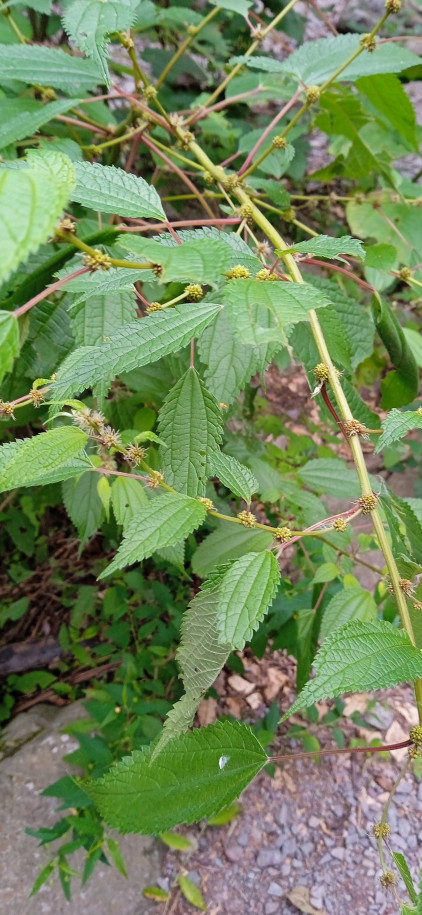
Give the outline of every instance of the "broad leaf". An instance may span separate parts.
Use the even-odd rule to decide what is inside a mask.
[[[75,162],[76,185],[72,193],[72,200],[76,201],[91,209],[106,213],[115,213],[125,217],[140,218],[150,217],[161,219],[166,219],[157,190],[143,179],[114,166],[104,166],[98,163],[84,162]],[[97,1],[103,5],[102,0]]]
[[[249,530],[239,525],[234,525],[228,522],[222,522],[218,529],[204,539],[194,554],[192,561],[192,568],[195,574],[203,578],[222,564],[230,560],[237,559],[247,553],[267,550],[273,540],[273,534],[258,530]]]
[[[72,163],[67,157],[57,153],[50,153],[41,165],[31,161],[31,167],[19,170],[5,168],[0,170],[0,245],[2,253],[0,269],[0,280],[6,280],[19,263],[26,261],[30,254],[48,239],[64,209],[70,195],[74,182],[74,171]]]
[[[411,682],[422,676],[422,652],[413,646],[406,632],[395,628],[388,622],[364,623],[354,621],[335,631],[325,639],[315,659],[314,665],[317,672],[317,677],[307,683],[294,704],[284,716],[282,720],[322,699],[333,698],[343,693],[385,688],[404,682]]]
[[[374,600],[370,592],[360,587],[352,587],[340,591],[332,597],[324,611],[321,627],[321,636],[323,640],[335,630],[354,620],[357,620],[365,623],[374,621],[377,617],[377,608]]]
[[[234,649],[242,650],[246,641],[250,639],[270,606],[275,596],[280,579],[280,571],[278,561],[270,551],[256,553],[248,553],[233,563],[222,579],[219,591],[219,601],[217,615],[217,625],[221,643],[231,643]]]
[[[56,479],[63,479],[60,475],[60,468],[65,467],[68,461],[81,453],[87,440],[86,434],[76,427],[66,426],[41,433],[32,437],[5,444],[0,446],[0,491],[16,488],[20,486],[34,485],[42,477],[52,472]]]
[[[86,785],[85,789],[108,824],[124,833],[133,832],[156,834],[182,823],[190,823],[212,815],[234,800],[265,765],[268,758],[260,743],[247,726],[236,722],[224,721],[177,738],[169,743],[155,761],[151,763],[152,748],[137,751],[118,762],[103,779]]]
[[[98,482],[102,479],[97,473],[90,471],[83,474],[76,479],[70,479],[63,483],[62,491],[64,504],[70,518],[77,529],[81,548],[98,530],[104,518],[104,507],[98,492]]]
[[[416,133],[416,120],[414,107],[399,78],[391,72],[386,74],[360,78],[357,84],[359,91],[365,95],[378,114],[400,134],[400,140],[405,139],[410,149],[416,152],[418,148]]]
[[[60,368],[57,381],[51,387],[54,396],[65,399],[78,391],[82,391],[102,380],[110,382],[116,375],[156,361],[166,354],[178,351],[204,329],[219,312],[220,306],[206,303],[202,304],[177,306],[173,309],[155,313],[134,323],[126,324],[103,345],[95,347],[84,347],[77,350],[68,357]]]
[[[285,342],[284,329],[286,325],[309,320],[309,310],[324,307],[330,303],[323,293],[306,283],[301,284],[293,282],[269,282],[252,279],[233,279],[226,285],[223,295],[229,316],[243,343],[257,345],[277,340]],[[268,315],[272,319],[268,324]]]
[[[416,904],[418,900],[412,877],[408,865],[404,856],[400,853],[392,852],[393,859],[399,871],[401,877],[405,885],[412,903]]]
[[[402,411],[393,408],[382,423],[383,434],[380,436],[375,449],[375,453],[379,453],[384,448],[403,438],[407,432],[413,429],[422,429],[422,410]]]
[[[101,76],[93,62],[70,54],[61,49],[38,45],[20,44],[6,45],[2,44],[0,48],[0,82],[17,79],[23,83],[30,85],[50,86],[72,95],[79,93],[84,89],[93,89],[101,80]],[[3,98],[2,105],[6,102]]]
[[[378,333],[388,352],[395,369],[389,372],[381,382],[382,400],[381,404],[384,409],[406,405],[412,402],[418,393],[419,383],[419,375],[417,365],[397,318],[388,305],[377,296],[373,296],[372,304],[375,323]]]
[[[136,8],[138,4],[129,0],[75,0],[66,7],[62,25],[72,41],[76,43],[77,47],[93,59],[101,75],[102,81],[109,85],[110,79],[107,63],[107,51],[106,38],[113,33],[126,29],[133,24],[136,17]]]
[[[231,492],[248,503],[251,501],[252,495],[258,491],[259,485],[256,479],[250,469],[241,463],[235,458],[220,451],[216,451],[212,456],[210,463],[210,469]]]
[[[356,368],[361,362],[372,354],[375,329],[371,313],[358,301],[345,293],[339,283],[313,276],[308,279],[313,285],[327,296],[334,304],[335,311],[343,328],[343,334],[350,348],[350,358],[352,367]],[[320,312],[319,317],[324,320],[325,312]]]
[[[199,501],[177,494],[164,493],[151,500],[129,523],[124,532],[122,543],[113,561],[99,577],[101,579],[108,576],[117,569],[120,569],[149,557],[158,549],[177,543],[202,524],[206,514],[205,508]]]
[[[162,467],[166,481],[178,491],[194,497],[204,495],[206,482],[209,475],[209,464],[221,441],[222,435],[222,415],[215,398],[206,389],[200,377],[194,368],[189,368],[170,391],[165,400],[159,416],[159,432],[162,443],[161,449]]]
[[[363,260],[365,259],[365,251],[361,241],[348,235],[337,238],[324,235],[317,235],[317,236],[297,244],[288,249],[289,252],[293,252],[308,253],[312,256],[320,257],[321,256],[332,259],[344,254],[352,255]]]
[[[11,370],[14,360],[19,352],[19,329],[17,320],[13,314],[5,311],[0,311],[0,382],[5,374]]]
[[[318,458],[309,461],[299,469],[299,476],[303,483],[324,495],[330,495],[339,498],[355,498],[359,496],[361,491],[356,471],[349,468],[344,461],[338,459]],[[372,489],[377,490],[377,479],[370,476]]]
[[[252,0],[210,0],[211,5],[220,7],[219,8],[237,13],[243,16],[247,16],[249,7],[252,5]]]
[[[59,115],[63,114],[78,103],[78,99],[63,99],[46,104],[30,99],[24,101],[20,99],[2,99],[2,122],[0,126],[0,150],[11,144],[37,133],[42,126]],[[24,160],[20,160],[19,165],[25,166]]]
[[[111,501],[113,510],[117,523],[126,528],[135,516],[141,519],[143,506],[147,505],[149,501],[141,482],[135,479],[121,476],[114,479],[111,490]]]
[[[100,345],[127,323],[133,322],[136,318],[136,305],[134,292],[121,290],[108,295],[94,295],[90,297],[89,302],[83,301],[71,308],[70,313],[76,343],[83,346]]]
[[[120,246],[134,253],[141,258],[159,265],[163,268],[159,278],[161,282],[173,281],[207,283],[215,285],[223,273],[228,270],[232,259],[230,248],[222,241],[213,238],[209,239],[204,238],[199,241],[188,241],[180,245],[166,245],[155,240],[128,234],[119,236],[118,241]]]

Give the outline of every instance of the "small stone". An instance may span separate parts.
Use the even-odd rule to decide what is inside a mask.
[[[404,781],[400,782],[396,790],[397,795],[398,794],[403,794],[407,795],[411,793],[412,793],[412,784],[410,781],[406,780]]]
[[[323,900],[318,897],[317,897],[311,892],[310,898],[310,902],[314,909],[319,910],[323,908]]]
[[[418,786],[418,799],[422,804],[422,782],[420,782]]]
[[[267,892],[270,896],[271,895],[278,897],[282,897],[283,895],[283,890],[281,886],[277,883],[273,881],[274,882],[271,882]]]
[[[278,822],[281,826],[285,825],[288,819],[288,808],[286,803],[283,803],[280,809],[278,816]]]
[[[346,853],[344,848],[343,847],[339,847],[332,849],[331,856],[339,860],[344,860],[345,856]]]
[[[235,863],[239,861],[244,855],[244,851],[242,847],[238,845],[234,845],[232,846],[225,846],[225,852],[226,856],[231,862]]]
[[[283,857],[281,853],[278,849],[266,848],[268,849],[262,849],[258,854],[256,864],[257,862],[258,867],[263,868],[280,865],[282,863]],[[243,850],[241,849],[242,854],[243,856]]]
[[[406,843],[402,837],[399,834],[395,833],[391,835],[391,844],[392,848],[396,848],[397,847],[401,850],[405,852],[406,850]]]
[[[302,854],[306,857],[307,856],[311,853],[315,845],[311,842],[305,842],[301,847]]]
[[[321,822],[321,820],[315,816],[313,815],[309,818],[308,822],[309,826],[311,829],[315,829],[319,827]]]
[[[293,839],[288,839],[283,843],[281,851],[282,859],[292,855],[296,852],[297,842]]]
[[[275,915],[275,913],[280,911],[279,907],[279,903],[275,901],[268,901],[265,907],[265,915]]]
[[[411,827],[408,820],[404,818],[401,818],[398,825],[398,830],[403,839],[407,839],[411,831]]]
[[[285,877],[289,876],[291,871],[291,865],[288,863],[282,865],[281,870],[281,874],[284,878]]]

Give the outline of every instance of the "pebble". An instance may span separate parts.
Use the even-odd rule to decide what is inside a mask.
[[[418,786],[418,799],[422,804],[422,781],[421,781]]]
[[[225,852],[227,859],[233,863],[238,862],[244,856],[244,851],[242,847],[238,845],[231,846],[227,845],[225,848]]]
[[[281,853],[278,849],[261,849],[258,854],[257,859],[257,863],[258,867],[263,868],[273,866],[277,866],[281,864],[283,860],[283,857]],[[243,849],[242,852],[243,855]]]
[[[265,915],[275,915],[275,913],[280,911],[279,904],[278,902],[274,901],[270,901],[266,903],[265,910]]]
[[[404,780],[399,783],[399,784],[396,791],[397,794],[402,794],[407,795],[411,793],[412,793],[412,783],[408,780]]]
[[[278,897],[282,897],[284,893],[282,888],[279,884],[274,881],[272,881],[269,886],[268,891],[268,895],[272,895]]]
[[[297,844],[294,839],[288,839],[283,843],[281,851],[282,859],[292,855],[296,852]]]
[[[398,848],[403,851],[406,851],[407,845],[403,838],[398,834],[397,833],[393,833],[392,835],[391,833],[391,845],[393,849]]]
[[[345,849],[342,847],[337,847],[332,849],[331,853],[332,857],[333,857],[339,860],[344,860],[346,853]]]
[[[301,847],[301,849],[303,856],[307,857],[311,853],[314,848],[314,844],[311,842],[305,842]]]
[[[310,898],[310,902],[314,909],[319,910],[323,908],[323,902],[320,898],[315,896],[312,892]]]
[[[320,819],[313,815],[309,818],[308,822],[309,826],[311,829],[315,829],[319,827],[321,823]]]
[[[282,865],[281,870],[281,875],[285,877],[289,876],[291,871],[291,867],[290,863],[287,863]]]
[[[403,839],[407,839],[411,831],[411,827],[408,819],[403,817],[399,822],[398,826],[398,830]]]
[[[280,809],[278,816],[278,821],[279,825],[284,826],[288,820],[289,816],[289,813],[288,808],[286,803],[283,803]]]

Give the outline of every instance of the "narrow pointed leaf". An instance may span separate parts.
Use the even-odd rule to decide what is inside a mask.
[[[116,764],[103,779],[86,785],[85,789],[108,824],[124,833],[135,832],[146,834],[156,834],[182,823],[188,824],[212,815],[234,800],[266,764],[268,757],[257,739],[246,725],[225,721],[190,733],[171,741],[156,760],[151,764],[151,747],[136,752]]]
[[[317,235],[317,236],[302,242],[296,244],[287,250],[293,252],[308,253],[312,256],[320,257],[335,258],[343,254],[353,255],[363,260],[365,259],[365,251],[360,240],[347,235],[338,238],[325,235]]]
[[[40,478],[51,473],[59,475],[55,479],[60,479],[60,467],[66,467],[67,462],[82,451],[87,440],[87,435],[80,429],[70,426],[65,426],[41,433],[30,438],[20,440],[0,446],[0,492],[10,489],[37,483]]]
[[[84,89],[94,88],[101,81],[101,76],[93,61],[69,54],[60,48],[52,48],[39,45],[19,44],[8,45],[2,44],[0,48],[0,82],[17,79],[29,85],[37,85],[50,86],[56,89],[60,89],[71,95]]]
[[[157,190],[143,179],[114,166],[104,166],[98,163],[84,162],[75,162],[76,185],[72,193],[72,200],[76,201],[91,209],[106,213],[116,213],[122,216],[137,218],[144,217],[150,217],[161,219],[166,219]]]
[[[353,621],[329,635],[323,642],[314,662],[317,676],[306,684],[296,701],[284,716],[282,720],[322,699],[331,698],[351,691],[358,692],[389,687],[404,682],[412,682],[422,675],[422,652],[413,646],[406,632],[395,628],[390,623],[382,622],[365,623]]]
[[[115,557],[110,565],[99,577],[101,579],[110,575],[113,571],[143,560],[151,555],[158,549],[175,544],[201,525],[205,517],[206,511],[203,505],[199,501],[177,494],[165,493],[154,498],[141,511],[140,515],[136,515],[128,525],[124,532],[123,541]]]
[[[232,493],[247,502],[251,502],[252,494],[258,492],[259,488],[258,482],[250,469],[241,463],[235,458],[220,451],[216,451],[213,455],[210,464],[211,470]]]
[[[178,883],[183,895],[188,902],[196,908],[202,911],[206,911],[206,904],[201,892],[194,882],[181,873],[178,878]]]
[[[2,100],[2,123],[0,127],[0,150],[11,144],[37,133],[43,125],[77,105],[79,99],[62,99],[45,104],[31,100],[25,101],[25,108],[21,107],[20,100]]]
[[[375,453],[379,453],[384,448],[400,440],[405,436],[407,432],[413,429],[422,429],[422,410],[402,411],[393,408],[382,423],[383,434],[379,438],[376,445]]]
[[[161,448],[162,467],[166,481],[178,491],[194,497],[204,495],[210,459],[217,450],[222,439],[222,419],[221,412],[215,399],[206,389],[200,377],[194,368],[190,368],[178,381],[165,399],[159,418],[159,433],[163,444]]]
[[[12,312],[0,311],[0,382],[4,375],[11,370],[14,360],[19,352],[19,329],[17,320]]]
[[[261,553],[249,553],[233,563],[222,580],[219,591],[219,602],[217,618],[217,626],[221,641],[231,643],[235,649],[241,650],[250,638],[267,611],[275,596],[280,579],[280,570],[277,560],[272,553],[266,551]]]

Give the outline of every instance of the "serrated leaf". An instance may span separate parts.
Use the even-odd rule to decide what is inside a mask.
[[[136,307],[135,296],[133,292],[120,290],[108,295],[94,295],[90,297],[89,304],[84,301],[69,310],[76,343],[83,346],[100,345],[123,326],[136,320]]]
[[[201,361],[206,367],[204,375],[208,388],[214,395],[219,403],[230,405],[254,374],[258,371],[264,371],[278,347],[273,344],[254,347],[244,345],[239,339],[223,308],[217,316],[216,320],[208,326],[198,341],[198,348]]]
[[[140,270],[133,270],[129,268],[111,268],[101,275],[97,272],[82,275],[69,282],[67,286],[67,291],[71,300],[69,307],[69,312],[94,296],[107,296],[112,293],[133,290],[133,284],[138,281],[147,282],[153,277],[152,271]],[[54,275],[59,279],[69,273],[69,268],[58,272]]]
[[[122,525],[125,529],[134,516],[142,517],[142,510],[143,506],[148,504],[149,500],[141,483],[137,480],[126,477],[118,477],[114,479],[111,490],[111,501],[113,510],[117,523]]]
[[[17,320],[12,312],[0,311],[0,382],[6,373],[10,371],[13,365],[14,360],[19,353],[19,328]]]
[[[189,733],[170,742],[157,759],[151,764],[151,747],[138,751],[118,762],[103,779],[86,785],[85,789],[108,824],[124,832],[137,832],[145,834],[157,834],[182,823],[188,824],[215,813],[235,799],[267,762],[268,757],[257,739],[246,725],[225,721]],[[221,769],[221,760],[227,757],[226,762]]]
[[[195,574],[204,578],[216,568],[227,561],[239,558],[247,552],[265,550],[271,545],[273,538],[271,534],[258,530],[248,530],[241,526],[234,525],[228,522],[222,522],[218,529],[204,539],[194,554],[192,561],[192,568]]]
[[[412,402],[418,394],[419,382],[419,373],[413,354],[407,342],[397,318],[385,301],[381,300],[379,296],[373,296],[372,305],[375,323],[379,335],[388,352],[395,369],[389,372],[381,382],[382,399],[381,404],[384,409],[403,406]]]
[[[159,415],[159,432],[162,442],[161,448],[162,468],[166,481],[178,491],[194,497],[204,495],[206,483],[209,473],[208,468],[211,457],[217,450],[222,438],[222,419],[221,412],[215,399],[206,389],[200,377],[194,368],[189,368],[185,374],[178,380],[167,396]]]
[[[250,469],[241,463],[235,458],[220,451],[216,451],[213,455],[210,461],[210,469],[231,492],[248,503],[251,501],[252,494],[257,492],[259,488],[259,484]]]
[[[356,471],[349,468],[344,461],[337,459],[316,458],[309,461],[299,469],[299,478],[310,488],[320,492],[324,495],[329,495],[340,498],[357,498],[360,494],[360,486]],[[377,490],[377,480],[371,475],[371,486]]]
[[[392,852],[392,856],[404,883],[412,903],[416,904],[418,900],[417,894],[413,882],[408,865],[404,856],[402,853]]]
[[[52,472],[60,474],[60,468],[65,466],[70,459],[76,456],[82,451],[87,440],[87,435],[80,429],[70,426],[66,426],[44,432],[29,438],[5,444],[0,447],[0,491],[28,485],[35,485],[35,481]]]
[[[309,277],[311,284],[322,292],[333,302],[336,313],[344,329],[344,335],[350,347],[350,356],[352,368],[356,368],[361,362],[372,354],[375,329],[371,314],[357,300],[346,294],[339,284],[319,277]],[[325,311],[320,313],[320,317],[325,315]]]
[[[118,245],[134,253],[138,256],[161,266],[160,282],[174,281],[216,284],[222,274],[229,269],[232,258],[230,248],[223,242],[217,239],[205,237],[197,241],[188,241],[180,245],[165,245],[155,240],[136,236],[129,233],[118,237]]]
[[[116,375],[156,361],[163,356],[180,349],[207,326],[219,312],[221,306],[205,303],[201,305],[183,305],[161,312],[157,312],[137,322],[126,324],[103,345],[96,347],[85,347],[75,351],[65,360],[58,373],[58,380],[50,387],[54,397],[67,398],[76,392],[84,390],[102,380],[110,382]]]
[[[62,99],[45,104],[29,99],[22,106],[22,99],[2,99],[2,123],[0,127],[0,149],[3,149],[11,144],[37,133],[42,126],[59,115],[63,114],[71,108],[78,104],[79,99]],[[25,171],[24,164],[20,161],[19,165],[22,165]]]
[[[216,241],[227,246],[229,250],[230,254],[229,268],[241,264],[248,268],[252,275],[262,267],[262,263],[258,257],[244,240],[233,231],[223,232],[215,227],[206,226],[199,229],[180,229],[177,234],[179,241],[177,241],[168,233],[163,233],[158,236],[154,236],[153,240],[167,247],[176,248],[180,248],[180,240],[184,246],[186,242],[196,242],[202,244]]]
[[[173,849],[182,851],[186,851],[193,848],[193,843],[183,835],[169,831],[160,833],[159,837],[168,847]]]
[[[84,89],[93,89],[101,80],[101,76],[93,62],[70,54],[59,48],[52,48],[40,45],[18,44],[9,45],[1,44],[0,49],[0,82],[11,80],[18,80],[29,85],[37,85],[50,86],[63,91],[71,95]]]
[[[104,518],[104,507],[98,489],[99,476],[96,472],[89,471],[80,475],[77,479],[66,480],[63,484],[62,491],[63,501],[67,512],[71,520],[77,529],[81,544],[81,549],[98,530]]]
[[[416,136],[416,119],[414,107],[399,78],[390,72],[382,75],[361,78],[357,84],[358,90],[365,95],[378,114],[400,134],[400,140],[405,140],[411,150],[418,152],[418,142]]]
[[[207,906],[201,892],[194,882],[184,875],[180,874],[177,879],[181,891],[186,900],[192,905],[202,911],[206,911]]]
[[[140,515],[136,515],[128,525],[124,533],[122,543],[113,561],[99,577],[101,579],[108,576],[114,571],[149,557],[158,549],[175,544],[185,537],[202,524],[206,514],[205,508],[199,501],[177,494],[166,493],[156,497],[143,508]]]
[[[403,438],[407,432],[415,428],[422,429],[422,411],[417,410],[407,411],[401,411],[397,409],[392,409],[382,423],[383,432],[376,444],[375,453],[379,453],[384,448]]]
[[[284,329],[286,325],[309,320],[309,310],[324,307],[331,304],[324,294],[307,283],[283,282],[267,282],[254,279],[236,279],[229,282],[223,292],[223,300],[228,310],[229,316],[243,343],[257,345],[277,340],[285,341]],[[270,324],[262,319],[268,318],[268,313],[272,319]]]
[[[422,675],[422,652],[413,646],[406,632],[395,628],[388,622],[364,623],[354,621],[335,631],[325,639],[314,661],[317,676],[307,683],[294,704],[283,717],[282,720],[322,699],[331,698],[349,692],[360,692],[388,687],[404,682],[413,681]]]
[[[106,38],[113,33],[126,29],[132,25],[136,17],[136,8],[138,4],[129,0],[99,0],[75,0],[67,6],[63,18],[63,27],[72,41],[85,53],[93,59],[101,75],[102,81],[109,85],[110,79],[107,63],[107,49]]]
[[[307,85],[320,84],[331,78],[350,56],[360,48],[360,36],[356,34],[344,34],[333,37],[324,38],[306,42],[281,63],[273,58],[257,57],[240,59],[250,67],[275,72],[294,74],[299,80]],[[351,82],[361,77],[384,73],[400,72],[408,67],[419,65],[420,61],[417,55],[393,44],[378,44],[375,52],[363,51],[343,72],[338,75],[337,80]]]
[[[219,599],[217,617],[217,626],[221,642],[232,644],[234,649],[242,650],[246,641],[250,639],[269,608],[275,596],[280,579],[280,571],[278,561],[272,553],[267,551],[259,553],[248,553],[233,563],[222,579],[219,591]]]
[[[324,611],[321,626],[321,637],[324,639],[337,629],[354,620],[357,620],[365,623],[374,621],[377,617],[377,608],[374,600],[370,592],[360,587],[353,587],[340,591],[332,597]]]
[[[114,166],[104,166],[98,163],[90,163],[85,161],[74,163],[76,178],[76,185],[72,193],[72,200],[80,203],[89,208],[106,213],[116,213],[123,217],[141,218],[150,217],[161,219],[166,219],[157,190],[143,179]]]
[[[61,215],[70,195],[74,182],[74,170],[71,161],[65,156],[58,153],[50,153],[40,166],[31,160],[31,166],[21,170],[14,170],[6,168],[0,170],[0,244],[2,255],[0,270],[0,280],[6,280],[19,263],[26,261],[31,253],[47,240]]]
[[[333,259],[343,254],[352,255],[363,260],[365,259],[365,250],[360,240],[347,235],[338,238],[325,235],[318,235],[312,238],[294,245],[287,250],[291,252],[309,253],[312,256],[321,256]]]

